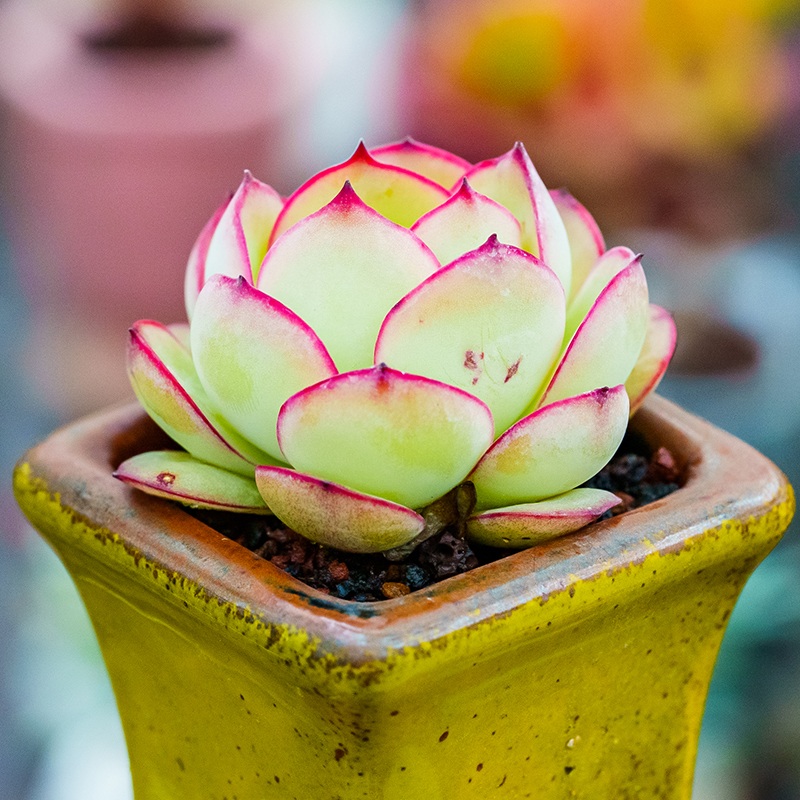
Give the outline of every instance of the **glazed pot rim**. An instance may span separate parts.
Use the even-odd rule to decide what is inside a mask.
[[[201,587],[205,595],[270,623],[278,622],[306,632],[317,641],[349,642],[355,649],[384,650],[394,642],[408,641],[409,630],[422,642],[499,615],[505,615],[530,602],[544,603],[555,593],[567,591],[578,582],[627,569],[654,553],[664,555],[684,549],[688,540],[725,527],[727,521],[762,516],[766,508],[792,498],[791,488],[779,469],[750,446],[658,396],[651,396],[634,418],[631,426],[653,447],[664,445],[671,451],[687,479],[684,486],[663,499],[550,542],[516,553],[399,598],[367,603],[334,598],[308,586],[191,516],[176,503],[145,494],[113,478],[111,472],[126,456],[165,444],[165,436],[136,404],[116,407],[67,426],[24,455],[16,468],[41,499],[43,492],[85,525],[84,534],[121,543],[129,555]]]

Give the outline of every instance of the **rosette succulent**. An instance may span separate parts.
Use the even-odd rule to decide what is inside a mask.
[[[286,199],[248,173],[236,192],[203,229],[189,258],[184,289],[189,325],[138,321],[129,332],[128,369],[133,388],[148,414],[184,449],[144,453],[122,463],[114,474],[142,490],[195,506],[273,515],[312,541],[350,551],[377,552],[414,546],[448,515],[431,510],[453,507],[473,540],[520,548],[582,527],[619,501],[612,493],[579,487],[607,463],[622,440],[629,417],[662,376],[674,347],[675,328],[667,312],[650,304],[640,257],[625,247],[607,248],[590,214],[565,191],[547,191],[521,143],[499,158],[473,165],[443,150],[408,140],[368,151],[362,144],[348,161],[318,173]]]

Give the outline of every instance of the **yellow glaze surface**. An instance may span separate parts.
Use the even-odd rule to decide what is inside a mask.
[[[238,547],[203,526],[196,538],[178,536],[162,547],[165,528],[137,538],[125,532],[165,501],[150,499],[115,512],[89,513],[74,498],[91,493],[74,481],[58,484],[36,453],[16,469],[15,485],[20,505],[57,551],[75,580],[92,618],[114,686],[128,744],[137,800],[278,800],[396,800],[535,798],[539,800],[657,798],[688,800],[706,690],[725,625],[745,579],[778,540],[795,510],[792,490],[773,467],[764,489],[745,502],[705,497],[707,511],[692,525],[677,524],[664,507],[654,523],[640,513],[638,525],[608,523],[562,544],[512,556],[498,570],[476,569],[471,582],[451,579],[430,592],[373,605],[332,601],[261,564],[242,574]],[[699,475],[701,458],[688,449],[686,459],[690,473]],[[213,576],[205,586],[196,578],[204,569]],[[116,514],[121,534],[107,524]],[[228,577],[234,590],[219,590]]]

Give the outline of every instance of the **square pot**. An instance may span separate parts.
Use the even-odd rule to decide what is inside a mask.
[[[112,468],[134,453],[163,446],[164,436],[137,406],[117,408],[66,427],[26,454],[15,470],[15,489],[22,509],[64,560],[89,611],[109,670],[127,739],[136,800],[295,798],[302,800],[494,798],[664,798],[688,800],[705,697],[724,627],[746,578],[777,542],[792,517],[795,496],[782,473],[751,447],[658,397],[651,397],[632,423],[652,447],[669,447],[688,480],[682,488],[658,502],[519,553],[403,597],[371,604],[335,599],[307,586],[190,516],[176,504],[138,492],[111,477]]]

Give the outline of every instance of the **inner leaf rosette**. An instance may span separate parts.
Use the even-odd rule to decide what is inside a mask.
[[[622,439],[629,419],[662,377],[675,345],[675,325],[666,310],[650,305],[641,256],[622,246],[608,250],[591,213],[565,190],[548,191],[521,142],[501,156],[473,165],[439,148],[408,139],[370,150],[362,143],[348,160],[315,174],[286,199],[246,171],[240,186],[204,226],[189,256],[184,286],[189,325],[138,321],[131,330],[127,355],[131,383],[145,410],[182,449],[139,455],[121,465],[117,477],[146,492],[202,508],[271,513],[297,533],[321,545],[400,559],[439,533],[502,547],[525,547],[586,525],[616,502],[615,496],[576,488],[605,465]]]

